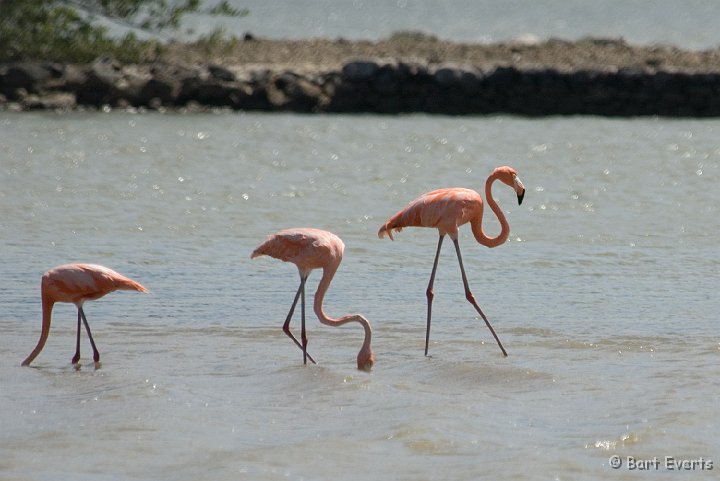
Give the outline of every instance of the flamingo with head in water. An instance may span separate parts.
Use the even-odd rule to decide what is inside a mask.
[[[351,322],[357,322],[363,326],[365,333],[364,341],[357,357],[357,369],[368,370],[375,364],[371,346],[372,333],[369,321],[360,314],[347,315],[334,319],[328,316],[323,310],[323,299],[340,264],[344,250],[344,244],[340,238],[331,232],[312,228],[293,228],[280,231],[272,235],[252,252],[251,258],[266,255],[287,262],[292,262],[297,266],[300,277],[300,284],[282,330],[303,350],[303,362],[307,364],[307,359],[314,363],[314,359],[307,353],[307,339],[305,327],[305,282],[313,269],[323,269],[323,274],[314,297],[314,311],[321,323],[333,326],[338,326]],[[289,325],[299,298],[301,298],[301,342],[290,332]]]
[[[148,290],[137,282],[106,267],[92,264],[65,264],[49,270],[41,277],[42,322],[40,339],[34,349],[22,363],[22,366],[28,366],[42,350],[48,338],[51,322],[52,309],[56,302],[74,303],[78,309],[77,326],[76,351],[71,363],[77,365],[80,358],[80,341],[81,319],[84,324],[93,350],[95,366],[99,367],[100,356],[91,333],[82,305],[89,300],[96,300],[115,290],[131,290],[144,292]]]

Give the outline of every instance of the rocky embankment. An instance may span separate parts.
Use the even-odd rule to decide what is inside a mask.
[[[250,111],[343,112],[470,114],[507,113],[536,116],[543,115],[585,114],[615,116],[653,115],[674,116],[720,116],[720,51],[690,52],[667,46],[636,47],[619,40],[588,39],[575,42],[552,40],[545,42],[522,41],[489,45],[456,44],[424,36],[405,37],[376,42],[350,42],[342,40],[273,41],[249,38],[218,54],[173,44],[153,63],[126,66],[106,57],[87,65],[28,62],[0,65],[0,110],[103,108],[189,109],[225,108]]]

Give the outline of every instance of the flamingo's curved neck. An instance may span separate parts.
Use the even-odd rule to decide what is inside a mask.
[[[485,198],[487,203],[496,215],[501,226],[501,232],[495,237],[490,237],[485,234],[482,225],[482,213],[471,225],[474,236],[479,243],[487,247],[495,247],[506,242],[510,232],[509,225],[502,211],[492,196],[491,189],[492,184],[499,176],[494,173],[487,178],[485,186]]]
[[[335,326],[340,326],[353,321],[361,324],[364,329],[365,337],[360,352],[370,349],[372,334],[369,322],[363,317],[359,315],[347,315],[336,319],[332,318],[325,313],[323,307],[324,298],[337,269],[337,266],[329,268],[325,268],[314,297],[314,311],[321,322],[324,324]]]
[[[331,318],[324,312],[323,305],[324,298],[336,271],[337,267],[327,267],[323,269],[323,274],[314,297],[314,311],[319,319],[323,322],[327,321],[331,323],[335,320]]]
[[[38,343],[34,349],[21,364],[25,366],[29,365],[42,350],[48,338],[51,322],[51,316],[54,302],[48,295],[42,294],[42,319],[41,334]]]

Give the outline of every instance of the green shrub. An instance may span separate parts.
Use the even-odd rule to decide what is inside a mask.
[[[167,29],[178,29],[183,14],[199,11],[199,0],[185,0],[185,3],[169,6],[166,0],[0,0],[0,62],[27,61],[43,61],[84,63],[103,55],[110,55],[123,62],[139,62],[154,59],[162,49],[162,43],[156,38],[159,33]],[[227,15],[238,16],[247,15],[247,11],[235,10],[224,1],[203,13],[210,15]],[[130,32],[121,38],[111,37],[106,27],[98,23],[99,18],[116,22],[128,28]],[[151,40],[140,40],[132,31],[139,30],[151,33]],[[213,38],[212,42],[219,42],[218,38]]]

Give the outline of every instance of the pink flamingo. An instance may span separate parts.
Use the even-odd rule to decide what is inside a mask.
[[[357,357],[358,370],[370,370],[375,362],[371,347],[371,329],[369,321],[359,314],[343,316],[337,319],[330,318],[323,310],[323,299],[334,275],[341,262],[344,250],[344,244],[340,238],[331,232],[312,228],[293,228],[280,231],[272,235],[252,252],[251,258],[266,255],[287,262],[292,262],[297,266],[300,277],[300,284],[282,329],[303,351],[303,360],[306,365],[308,358],[311,362],[317,363],[307,352],[307,340],[305,326],[305,283],[312,270],[322,268],[323,274],[314,297],[314,311],[321,323],[333,326],[339,326],[353,321],[361,324],[365,332],[365,338]],[[300,296],[301,298],[301,344],[289,330],[289,324]]]
[[[98,299],[115,290],[133,290],[143,292],[148,292],[146,288],[137,282],[103,266],[88,264],[67,264],[50,269],[42,276],[41,285],[42,315],[42,326],[40,338],[37,345],[27,358],[22,362],[22,366],[28,366],[42,350],[48,338],[51,322],[52,309],[56,302],[66,302],[76,304],[78,311],[76,351],[71,363],[77,365],[80,358],[80,324],[82,319],[92,347],[94,355],[95,366],[99,367],[100,356],[95,344],[83,309],[83,305],[85,301]]]
[[[504,356],[508,356],[490,323],[478,305],[469,287],[462,260],[458,239],[458,230],[461,225],[470,222],[474,237],[481,244],[491,248],[503,244],[509,236],[509,226],[503,213],[491,195],[491,187],[494,181],[499,180],[516,190],[519,205],[521,204],[525,193],[525,188],[513,168],[505,166],[496,168],[488,178],[485,185],[485,196],[490,207],[497,217],[501,226],[501,231],[498,236],[491,238],[486,235],[482,227],[483,203],[481,196],[473,190],[462,188],[451,188],[435,190],[424,194],[409,203],[407,207],[396,214],[383,224],[378,233],[381,239],[386,234],[393,240],[392,230],[399,232],[405,227],[430,227],[439,229],[439,237],[436,254],[429,283],[426,292],[428,305],[425,350],[425,356],[428,351],[433,295],[433,286],[444,236],[448,234],[453,241],[459,262],[466,298],[483,318],[498,344]]]

